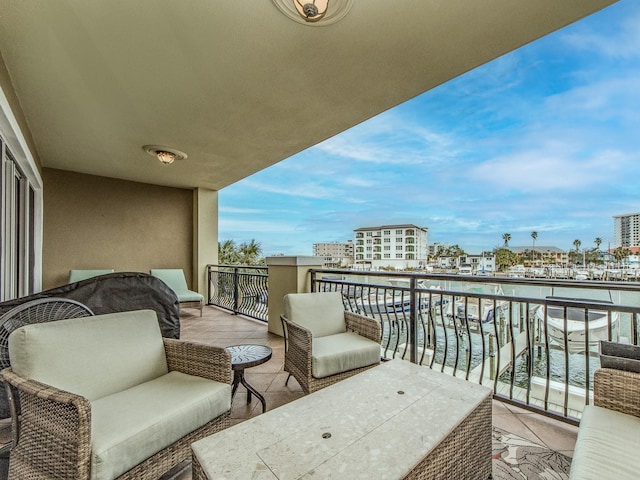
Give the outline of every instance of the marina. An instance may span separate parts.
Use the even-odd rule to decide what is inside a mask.
[[[593,373],[599,366],[599,343],[602,339],[638,344],[638,319],[640,315],[640,294],[638,285],[618,282],[574,281],[502,277],[482,277],[439,274],[423,275],[406,275],[402,283],[392,275],[368,273],[336,276],[327,272],[315,281],[318,289],[336,289],[342,291],[347,307],[378,318],[384,328],[381,349],[384,357],[407,359],[476,383],[492,386],[496,395],[567,419],[579,419],[584,406],[592,400]],[[390,299],[402,299],[402,307],[397,309],[398,303],[389,303]]]

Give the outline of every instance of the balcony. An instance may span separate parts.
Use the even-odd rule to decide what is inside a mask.
[[[247,370],[246,375],[248,382],[262,392],[267,402],[267,411],[271,410],[302,397],[303,393],[294,379],[289,379],[289,386],[284,386],[287,375],[283,370],[284,347],[282,338],[268,332],[264,322],[229,313],[217,307],[206,306],[203,317],[183,313],[181,331],[182,338],[219,346],[249,343],[269,345],[273,350],[273,357],[268,363]],[[493,426],[497,428],[533,443],[568,456],[572,455],[576,436],[577,428],[535,413],[530,412],[506,403],[493,400]],[[232,406],[232,425],[261,414],[261,404],[254,396],[251,403],[247,404],[245,390],[240,388]],[[166,476],[163,480],[191,480],[190,465],[184,464],[180,470]],[[494,471],[494,479],[506,478]]]

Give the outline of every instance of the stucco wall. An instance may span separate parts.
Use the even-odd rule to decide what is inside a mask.
[[[112,268],[118,271],[138,271],[147,273],[152,268],[183,268],[190,287],[192,278],[193,240],[193,190],[164,187],[45,168],[42,170],[44,187],[43,290],[67,283],[70,269],[99,269]]]

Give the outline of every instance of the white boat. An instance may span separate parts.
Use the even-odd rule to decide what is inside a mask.
[[[496,300],[494,306],[494,300],[488,299],[481,299],[470,297],[466,299],[458,299],[454,304],[448,308],[447,315],[450,319],[453,315],[457,320],[486,324],[492,323],[495,319],[496,315],[500,313],[507,305],[506,301]]]
[[[589,309],[585,320],[585,308],[548,305],[546,309],[546,324],[549,340],[564,349],[566,337],[567,351],[571,353],[584,353],[588,351],[597,352],[600,341],[605,340],[617,341],[618,337],[619,325],[619,312],[612,311],[609,318],[609,312],[605,310]],[[541,327],[544,328],[544,316],[545,308],[543,304],[536,308],[535,316],[540,322]],[[613,304],[611,302],[606,302],[583,299],[570,299],[587,303]],[[588,345],[585,343],[588,329]],[[566,329],[565,326],[565,310],[566,312]],[[609,329],[612,333],[609,338]]]
[[[411,298],[408,292],[404,292],[395,290],[397,291],[388,291],[385,293],[372,293],[366,296],[356,298],[357,309],[366,314],[396,314],[409,313],[412,307],[411,302]],[[418,313],[429,309],[430,304],[428,295],[422,294],[420,297],[420,303],[418,307]],[[434,305],[440,305],[440,296],[434,295]]]

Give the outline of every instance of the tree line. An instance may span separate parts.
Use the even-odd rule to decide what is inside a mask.
[[[509,242],[512,237],[510,233],[506,233],[502,234],[503,246],[494,248],[492,252],[495,257],[496,267],[500,270],[505,270],[510,267],[522,263],[527,260],[534,261],[543,257],[545,253],[536,251],[535,246],[538,235],[537,231],[531,231],[532,247],[530,251],[525,251],[523,257],[518,257],[518,255],[509,249]],[[600,247],[603,242],[602,238],[596,237],[594,240],[595,247],[581,250],[582,242],[578,239],[574,240],[573,245],[576,249],[570,251],[568,255],[570,262],[576,265],[581,264],[585,266],[591,264],[603,264],[602,253]],[[439,246],[433,256],[435,258],[444,257],[448,257],[456,259],[466,255],[465,251],[457,245],[454,245],[449,247]],[[625,247],[618,247],[611,253],[617,262],[621,263],[632,254],[631,250]]]
[[[238,244],[232,240],[225,240],[218,243],[218,263],[221,265],[237,265],[260,266],[267,264],[262,256],[262,245],[253,239],[251,241]]]

